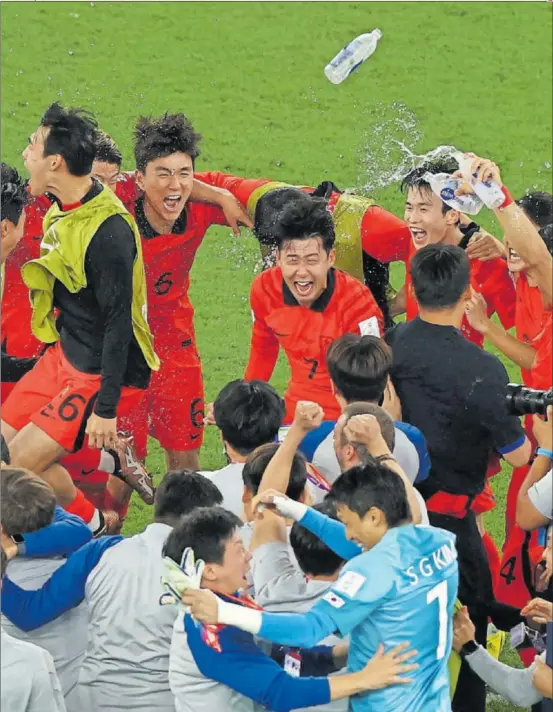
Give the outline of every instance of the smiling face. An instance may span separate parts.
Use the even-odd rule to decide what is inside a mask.
[[[418,250],[430,244],[438,244],[446,241],[451,228],[456,226],[459,220],[459,211],[450,210],[444,214],[442,209],[443,203],[431,190],[422,189],[418,187],[410,187],[408,191],[404,214],[404,218],[410,229],[414,246]]]
[[[346,537],[361,546],[364,551],[370,550],[380,541],[388,529],[384,515],[377,507],[371,507],[364,517],[353,511],[345,504],[338,503],[336,508],[338,519],[346,526]]]
[[[144,205],[155,215],[156,221],[172,226],[181,214],[190,195],[192,190],[194,176],[192,158],[187,154],[179,152],[150,161],[147,165],[144,172],[137,171],[136,176],[139,187],[144,193]]]
[[[290,240],[284,243],[278,252],[277,263],[280,267],[286,284],[299,304],[305,307],[310,307],[327,287],[328,273],[335,262],[335,250],[331,249],[329,253],[324,250],[321,237],[315,236],[310,238]]]
[[[61,156],[57,155],[44,156],[44,151],[45,141],[51,129],[40,126],[29,139],[29,143],[24,150],[22,155],[26,169],[29,175],[29,191],[33,197],[37,197],[46,192],[52,172],[60,165],[61,160]]]

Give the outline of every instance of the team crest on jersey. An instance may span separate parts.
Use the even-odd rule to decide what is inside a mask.
[[[339,579],[335,587],[335,590],[345,594],[352,599],[357,593],[365,582],[367,578],[354,571],[348,571]]]

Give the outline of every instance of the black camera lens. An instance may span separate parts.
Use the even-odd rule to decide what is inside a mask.
[[[506,394],[506,403],[511,414],[520,416],[528,414],[546,415],[547,407],[553,405],[553,388],[546,391],[528,388],[519,384],[514,384],[510,383],[507,387]]]

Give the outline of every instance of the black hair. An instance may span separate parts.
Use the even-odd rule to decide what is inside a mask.
[[[137,119],[134,135],[134,149],[136,166],[139,171],[144,172],[149,162],[157,159],[181,152],[190,156],[193,162],[200,154],[198,146],[202,136],[194,131],[192,124],[182,113],[174,114],[165,113],[162,117],[154,118],[142,116]]]
[[[384,340],[374,336],[368,335],[345,334],[331,344],[327,352],[327,365],[330,377],[339,393],[347,402],[358,401],[381,402],[393,360],[391,350]]]
[[[420,307],[436,310],[455,306],[468,288],[470,281],[470,271],[469,260],[464,250],[459,246],[435,244],[430,244],[419,250],[414,256],[411,262],[410,270],[415,296]]]
[[[308,195],[302,195],[284,205],[278,216],[278,219],[274,226],[275,243],[280,251],[288,243],[293,240],[298,240],[321,237],[323,249],[328,253],[334,247],[335,239],[335,230],[332,216],[328,210],[326,201],[322,198],[314,198]]]
[[[44,156],[60,154],[67,165],[69,173],[75,176],[87,176],[91,171],[93,162],[95,157],[98,125],[92,113],[80,108],[65,108],[56,102],[47,109],[41,120],[41,126],[50,129],[44,143]]]
[[[400,188],[403,193],[407,193],[410,188],[414,188],[422,194],[433,194],[430,184],[423,178],[426,173],[436,174],[443,173],[451,174],[458,170],[458,164],[452,157],[437,159],[425,162],[421,165],[413,169],[403,178]],[[442,201],[442,213],[445,214],[452,209],[452,208]]]
[[[28,195],[23,182],[16,169],[3,162],[1,163],[0,184],[0,192],[1,198],[0,211],[0,218],[9,220],[13,225],[17,225],[28,201]]]
[[[221,431],[223,439],[230,444],[232,448],[242,455],[247,455],[260,445],[274,441],[277,435],[285,414],[284,402],[274,388],[264,381],[256,380],[250,381],[236,380],[227,384],[219,393],[214,403],[214,415],[217,426]]]
[[[346,561],[324,544],[320,538],[297,522],[292,527],[290,534],[290,543],[301,570],[307,576],[334,576]],[[315,510],[327,515],[333,519],[337,519],[335,507],[331,501],[326,500],[314,506]]]
[[[202,559],[206,564],[222,564],[225,552],[225,545],[237,529],[240,529],[243,523],[234,513],[217,506],[217,507],[200,508],[183,518],[174,528],[169,535],[163,548],[163,555],[180,564],[185,549],[189,547],[193,549],[196,560]]]
[[[553,224],[548,224],[540,229],[539,233],[543,240],[550,254],[553,256]]]
[[[167,473],[156,491],[154,515],[156,520],[174,520],[190,513],[196,509],[204,507],[209,507],[222,504],[222,494],[213,482],[199,473],[191,471],[175,471]]]
[[[303,198],[310,195],[305,193],[299,188],[292,186],[287,186],[271,190],[259,198],[255,208],[253,233],[260,243],[275,248],[278,244],[278,240],[275,236],[275,226],[279,221],[282,210],[286,206],[292,201]]]
[[[374,507],[382,511],[390,528],[412,521],[405,485],[400,477],[384,463],[372,458],[367,464],[351,468],[342,474],[334,483],[327,497],[333,503],[346,506],[353,512],[362,518]]]
[[[2,495],[0,501],[0,522],[5,533],[9,536],[19,535],[36,531],[52,523],[56,505],[56,498],[53,489],[42,479],[25,469],[11,466],[3,468],[0,472]]]
[[[0,462],[1,462],[7,465],[11,464],[10,454],[8,445],[3,434],[0,434]]]
[[[248,457],[243,469],[242,474],[243,480],[246,487],[254,496],[257,494],[263,475],[269,463],[279,448],[279,443],[270,443],[262,446],[253,451]],[[293,459],[289,482],[286,493],[289,498],[298,501],[304,491],[307,479],[307,462],[302,453],[296,452]]]
[[[519,206],[533,222],[541,228],[545,227],[553,222],[553,195],[549,193],[538,191],[539,192],[528,193],[516,201]]]
[[[99,130],[97,133],[95,160],[111,164],[115,164],[119,167],[121,167],[122,161],[122,154],[115,142],[113,138],[103,131]]]

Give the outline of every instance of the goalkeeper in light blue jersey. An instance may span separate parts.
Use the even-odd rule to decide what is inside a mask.
[[[455,536],[438,528],[412,525],[406,489],[402,479],[382,461],[374,460],[367,465],[348,470],[335,482],[329,495],[336,505],[337,513],[351,545],[359,544],[363,550],[346,564],[339,578],[322,599],[306,614],[267,613],[243,608],[218,599],[207,591],[188,590],[182,600],[191,606],[194,617],[203,622],[233,625],[281,645],[311,647],[332,633],[351,636],[347,672],[360,671],[383,644],[387,649],[405,642],[418,651],[414,659],[419,666],[410,685],[398,685],[352,697],[349,708],[354,712],[431,712],[450,712],[451,707],[447,664],[452,645],[452,619],[458,584],[458,571]],[[287,499],[284,506],[276,505],[283,515],[292,516],[286,511]],[[336,531],[337,522],[332,522],[326,531]]]

